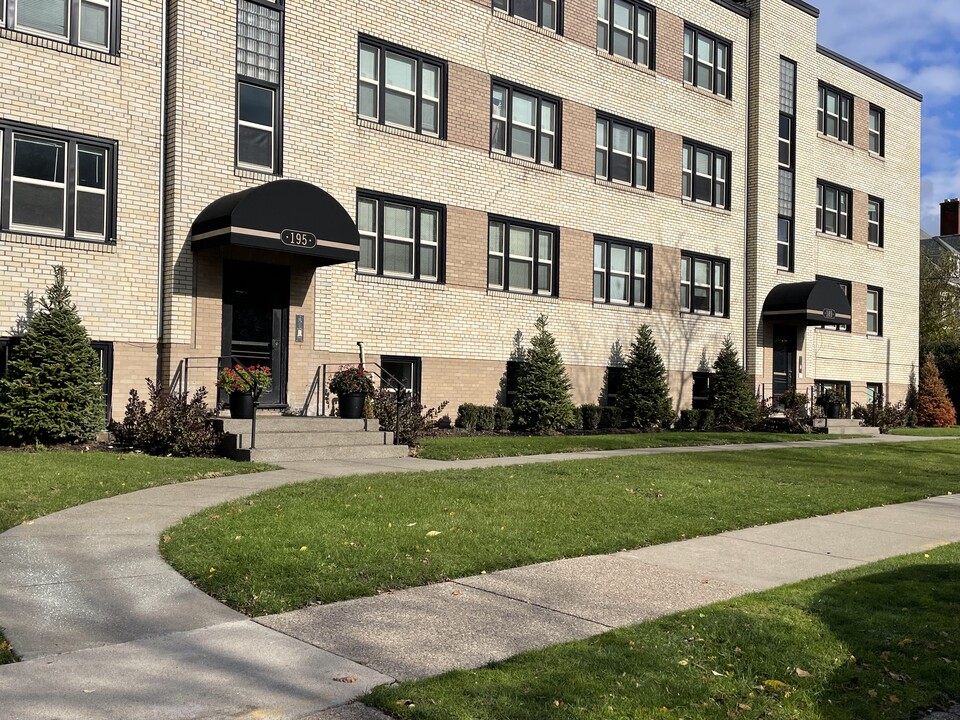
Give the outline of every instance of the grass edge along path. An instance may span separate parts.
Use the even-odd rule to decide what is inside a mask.
[[[240,463],[220,458],[172,458],[135,454],[49,450],[40,451],[13,450],[0,452],[0,533],[22,523],[74,506],[147,488],[211,477],[252,473],[276,468],[269,465],[254,463]],[[0,665],[17,661],[17,656],[0,629]]]
[[[960,543],[918,554],[894,558],[608,632],[589,639],[528,652],[478,670],[455,671],[428,679],[378,687],[360,700],[402,720],[498,719],[525,720],[557,719],[710,720],[716,718],[842,720],[865,717],[874,720],[908,720],[933,707],[943,707],[960,696],[960,619],[955,599],[960,596]]]
[[[462,460],[501,457],[513,457],[543,454],[664,447],[688,447],[758,443],[770,443],[838,439],[840,435],[757,432],[706,432],[667,431],[581,435],[545,435],[535,436],[513,435],[484,435],[420,438],[416,451],[417,456],[424,459],[441,460]]]
[[[325,603],[562,558],[602,554],[762,524],[912,500],[960,491],[960,443],[936,441],[619,457],[479,469],[330,478],[272,490],[202,511],[167,529],[160,545],[162,555],[176,570],[226,605],[253,616],[289,611],[316,602]]]

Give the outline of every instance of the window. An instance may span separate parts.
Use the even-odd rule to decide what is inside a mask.
[[[818,111],[818,131],[825,135],[833,137],[843,142],[852,143],[852,134],[850,130],[852,118],[852,97],[840,91],[821,84],[819,88]]]
[[[621,366],[607,366],[605,374],[605,383],[604,387],[605,402],[606,406],[611,407],[616,406],[618,397],[622,389],[625,367]]]
[[[522,369],[523,361],[519,360],[507,360],[503,384],[503,394],[502,401],[505,406],[512,408],[517,396],[520,376]]]
[[[825,404],[824,399],[827,393],[834,392],[838,393],[843,399],[841,405],[845,407],[849,407],[850,394],[850,383],[847,381],[823,380],[815,379],[816,404],[821,406]]]
[[[488,289],[545,295],[556,295],[558,229],[505,219],[491,219],[489,224],[488,247]]]
[[[621,120],[598,116],[596,124],[596,177],[606,180],[630,185],[648,190],[652,190],[652,133],[650,129]]]
[[[382,356],[380,363],[381,371],[381,388],[389,391],[396,390],[398,384],[415,399],[419,399],[420,393],[421,369],[421,359],[417,357]]]
[[[117,17],[119,13],[119,0],[9,0],[0,3],[0,26],[23,32],[61,40],[72,45],[110,52],[116,54],[117,48]],[[7,3],[10,7],[10,13],[4,14]]]
[[[882,289],[875,287],[868,287],[867,292],[867,335],[882,335]]]
[[[279,174],[280,122],[280,93],[282,81],[282,8],[279,0],[237,0],[237,85],[236,98],[237,108],[236,163],[238,167]]]
[[[877,247],[883,247],[883,202],[880,198],[869,197],[867,204],[868,236],[868,244]]]
[[[687,26],[684,31],[684,81],[723,97],[730,97],[729,64],[731,53],[730,43],[699,29]]]
[[[845,238],[849,238],[851,234],[849,211],[851,200],[851,194],[849,190],[840,188],[818,180],[816,218],[817,230],[823,233]]]
[[[443,282],[445,217],[443,207],[414,200],[359,191],[358,196],[357,223],[360,235],[360,256],[357,266],[359,272],[431,282]]]
[[[492,90],[491,147],[493,152],[550,166],[559,166],[559,124],[560,100],[500,82],[493,82]]]
[[[653,63],[654,11],[649,6],[630,0],[598,0],[597,41],[598,48],[643,66],[652,67]]]
[[[876,383],[866,382],[866,398],[867,404],[878,404],[883,402],[883,383]]]
[[[640,306],[648,306],[650,289],[649,278],[649,246],[606,238],[596,238],[594,242],[593,302]]]
[[[871,105],[869,112],[869,151],[883,157],[884,153],[884,127],[885,113],[883,109],[879,107]]]
[[[729,265],[727,260],[683,253],[681,259],[680,305],[682,312],[723,316],[727,315],[727,299],[728,271]]]
[[[375,40],[363,37],[359,46],[358,101],[358,116],[378,123],[409,130],[420,134],[438,137],[445,136],[445,109],[446,65],[443,61]]]
[[[793,118],[785,114],[781,114],[779,124],[779,148],[778,157],[780,166],[788,168],[792,166],[793,148]]]
[[[682,156],[682,198],[722,208],[729,208],[729,199],[727,182],[730,159],[729,153],[692,142],[687,140],[683,145]]]
[[[561,5],[562,0],[493,0],[493,8],[527,20],[540,26],[557,32],[561,31],[560,19]]]
[[[693,373],[692,394],[692,401],[691,408],[696,410],[710,408],[710,385],[712,377],[712,373],[708,371],[697,371]]]
[[[779,167],[778,194],[777,269],[792,271],[794,264],[794,192],[795,188],[794,171],[795,116],[796,110],[796,63],[786,58],[780,57],[780,105],[778,163]]]
[[[104,242],[114,239],[115,206],[116,144],[109,141],[10,123],[0,125],[0,156],[3,179],[3,214],[0,226],[4,230]]]
[[[851,295],[851,286],[850,282],[843,280],[817,275],[816,280],[830,280],[836,282],[840,287],[849,303]],[[824,324],[820,326],[822,329],[841,332],[850,332],[850,327],[845,324]]]
[[[778,224],[777,247],[777,265],[778,269],[789,270],[792,268],[792,257],[793,224],[791,219],[784,217],[778,217]]]

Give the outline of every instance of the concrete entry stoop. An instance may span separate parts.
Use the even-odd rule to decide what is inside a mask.
[[[263,462],[288,462],[322,460],[356,460],[406,457],[410,451],[407,445],[393,445],[393,433],[378,431],[378,420],[350,419],[323,417],[301,417],[258,415],[255,440],[255,447],[251,447],[252,420],[221,419],[217,421],[225,434],[221,447],[223,453],[235,460]]]
[[[860,420],[854,419],[837,419],[815,418],[813,422],[814,429],[825,429],[828,433],[836,435],[880,435],[879,428],[862,425]]]

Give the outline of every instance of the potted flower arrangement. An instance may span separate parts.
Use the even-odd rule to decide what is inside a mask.
[[[338,404],[340,417],[354,419],[363,417],[363,409],[366,398],[374,393],[374,383],[371,375],[360,366],[343,366],[334,373],[329,384],[329,390],[338,396]]]
[[[249,419],[253,417],[254,402],[258,399],[263,392],[269,390],[272,384],[272,375],[269,367],[262,365],[253,365],[244,367],[238,363],[231,368],[225,368],[220,371],[216,385],[221,390],[228,394],[231,417],[237,419]]]
[[[826,390],[819,395],[817,400],[818,404],[825,408],[826,417],[829,419],[836,419],[840,418],[841,410],[846,403],[845,393],[840,388],[831,388]]]

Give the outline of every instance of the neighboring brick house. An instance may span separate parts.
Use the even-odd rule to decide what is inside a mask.
[[[858,401],[880,384],[892,400],[903,396],[917,351],[920,96],[816,44],[816,8],[798,0],[447,0],[399,4],[331,0],[322,7],[299,0],[6,0],[0,13],[0,59],[7,70],[1,93],[0,336],[14,336],[26,312],[24,299],[49,284],[51,263],[64,262],[81,316],[109,365],[114,409],[147,376],[212,387],[217,366],[229,355],[272,364],[277,380],[266,404],[299,409],[320,366],[355,362],[360,341],[369,359],[411,383],[427,403],[494,402],[509,382],[508,363],[544,313],[570,371],[576,402],[604,400],[607,369],[620,363],[641,323],[652,326],[679,410],[695,401],[697,374],[731,335],[761,393],[843,382]]]

